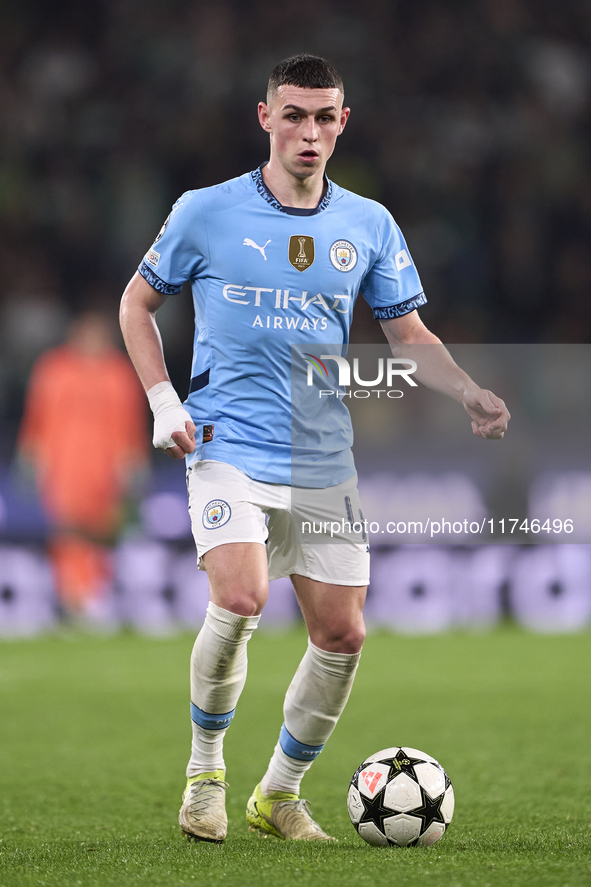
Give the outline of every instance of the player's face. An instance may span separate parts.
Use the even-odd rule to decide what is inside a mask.
[[[271,135],[271,159],[277,159],[286,171],[299,178],[306,178],[319,172],[323,173],[325,164],[333,153],[337,137],[343,130],[351,109],[342,107],[343,96],[338,89],[309,89],[284,84],[278,88],[270,104],[259,103],[259,119],[262,127]]]

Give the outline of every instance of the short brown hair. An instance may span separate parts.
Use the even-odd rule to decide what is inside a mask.
[[[336,88],[344,94],[343,81],[336,69],[324,58],[305,53],[301,53],[283,60],[277,65],[271,74],[268,84],[267,95],[267,103],[271,100],[278,87],[285,85],[291,85],[303,88],[316,89]]]

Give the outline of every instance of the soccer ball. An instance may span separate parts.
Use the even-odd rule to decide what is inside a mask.
[[[352,777],[347,798],[348,810],[352,823],[360,836],[371,845],[428,846],[441,839],[452,819],[454,808],[454,792],[448,775],[436,760],[425,753],[409,747],[392,747],[378,752],[365,760]]]

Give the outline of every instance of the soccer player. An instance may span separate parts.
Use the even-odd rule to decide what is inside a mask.
[[[328,182],[323,170],[349,117],[340,76],[325,59],[300,54],[280,63],[271,74],[266,101],[258,105],[259,122],[270,138],[270,159],[257,170],[219,185],[183,194],[124,292],[120,317],[127,348],[144,386],[155,417],[154,444],[176,459],[186,457],[190,511],[200,566],[208,572],[211,600],[191,657],[191,712],[193,741],[179,823],[190,838],[220,842],[226,837],[224,738],[246,679],[246,648],[267,599],[269,579],[290,575],[309,633],[309,645],[285,696],[283,727],[267,770],[248,803],[246,814],[250,827],[288,839],[329,840],[299,797],[300,781],[329,738],[348,699],[364,639],[363,607],[370,574],[367,540],[351,539],[335,545],[299,542],[290,534],[291,487],[309,487],[310,501],[325,488],[357,512],[356,478],[346,423],[336,423],[329,445],[313,448],[323,429],[310,428],[310,443],[296,454],[309,469],[306,483],[292,483],[291,345],[304,343],[308,353],[325,343],[347,343],[355,298],[361,290],[393,346],[430,342],[430,359],[415,377],[461,402],[471,417],[473,432],[483,438],[502,438],[510,416],[502,400],[480,388],[456,365],[440,342],[422,323],[416,310],[427,301],[400,230],[385,208]],[[155,318],[156,310],[189,279],[193,290],[196,330],[190,394],[183,407],[169,380]]]

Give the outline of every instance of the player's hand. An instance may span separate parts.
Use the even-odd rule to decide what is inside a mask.
[[[463,404],[466,411],[472,420],[472,430],[475,435],[485,439],[502,439],[507,428],[508,422],[511,416],[503,400],[495,395],[491,391],[484,389],[474,389],[465,394]]]
[[[174,431],[171,436],[176,446],[166,448],[165,452],[173,458],[178,459],[184,458],[188,453],[192,453],[195,449],[196,445],[195,437],[196,427],[192,421],[185,421],[185,431]]]
[[[194,451],[196,446],[195,437],[196,427],[193,422],[190,415],[184,407],[170,382],[166,381],[154,386],[148,390],[147,394],[154,416],[154,423],[153,446],[163,450],[174,459],[182,459],[185,455]]]

